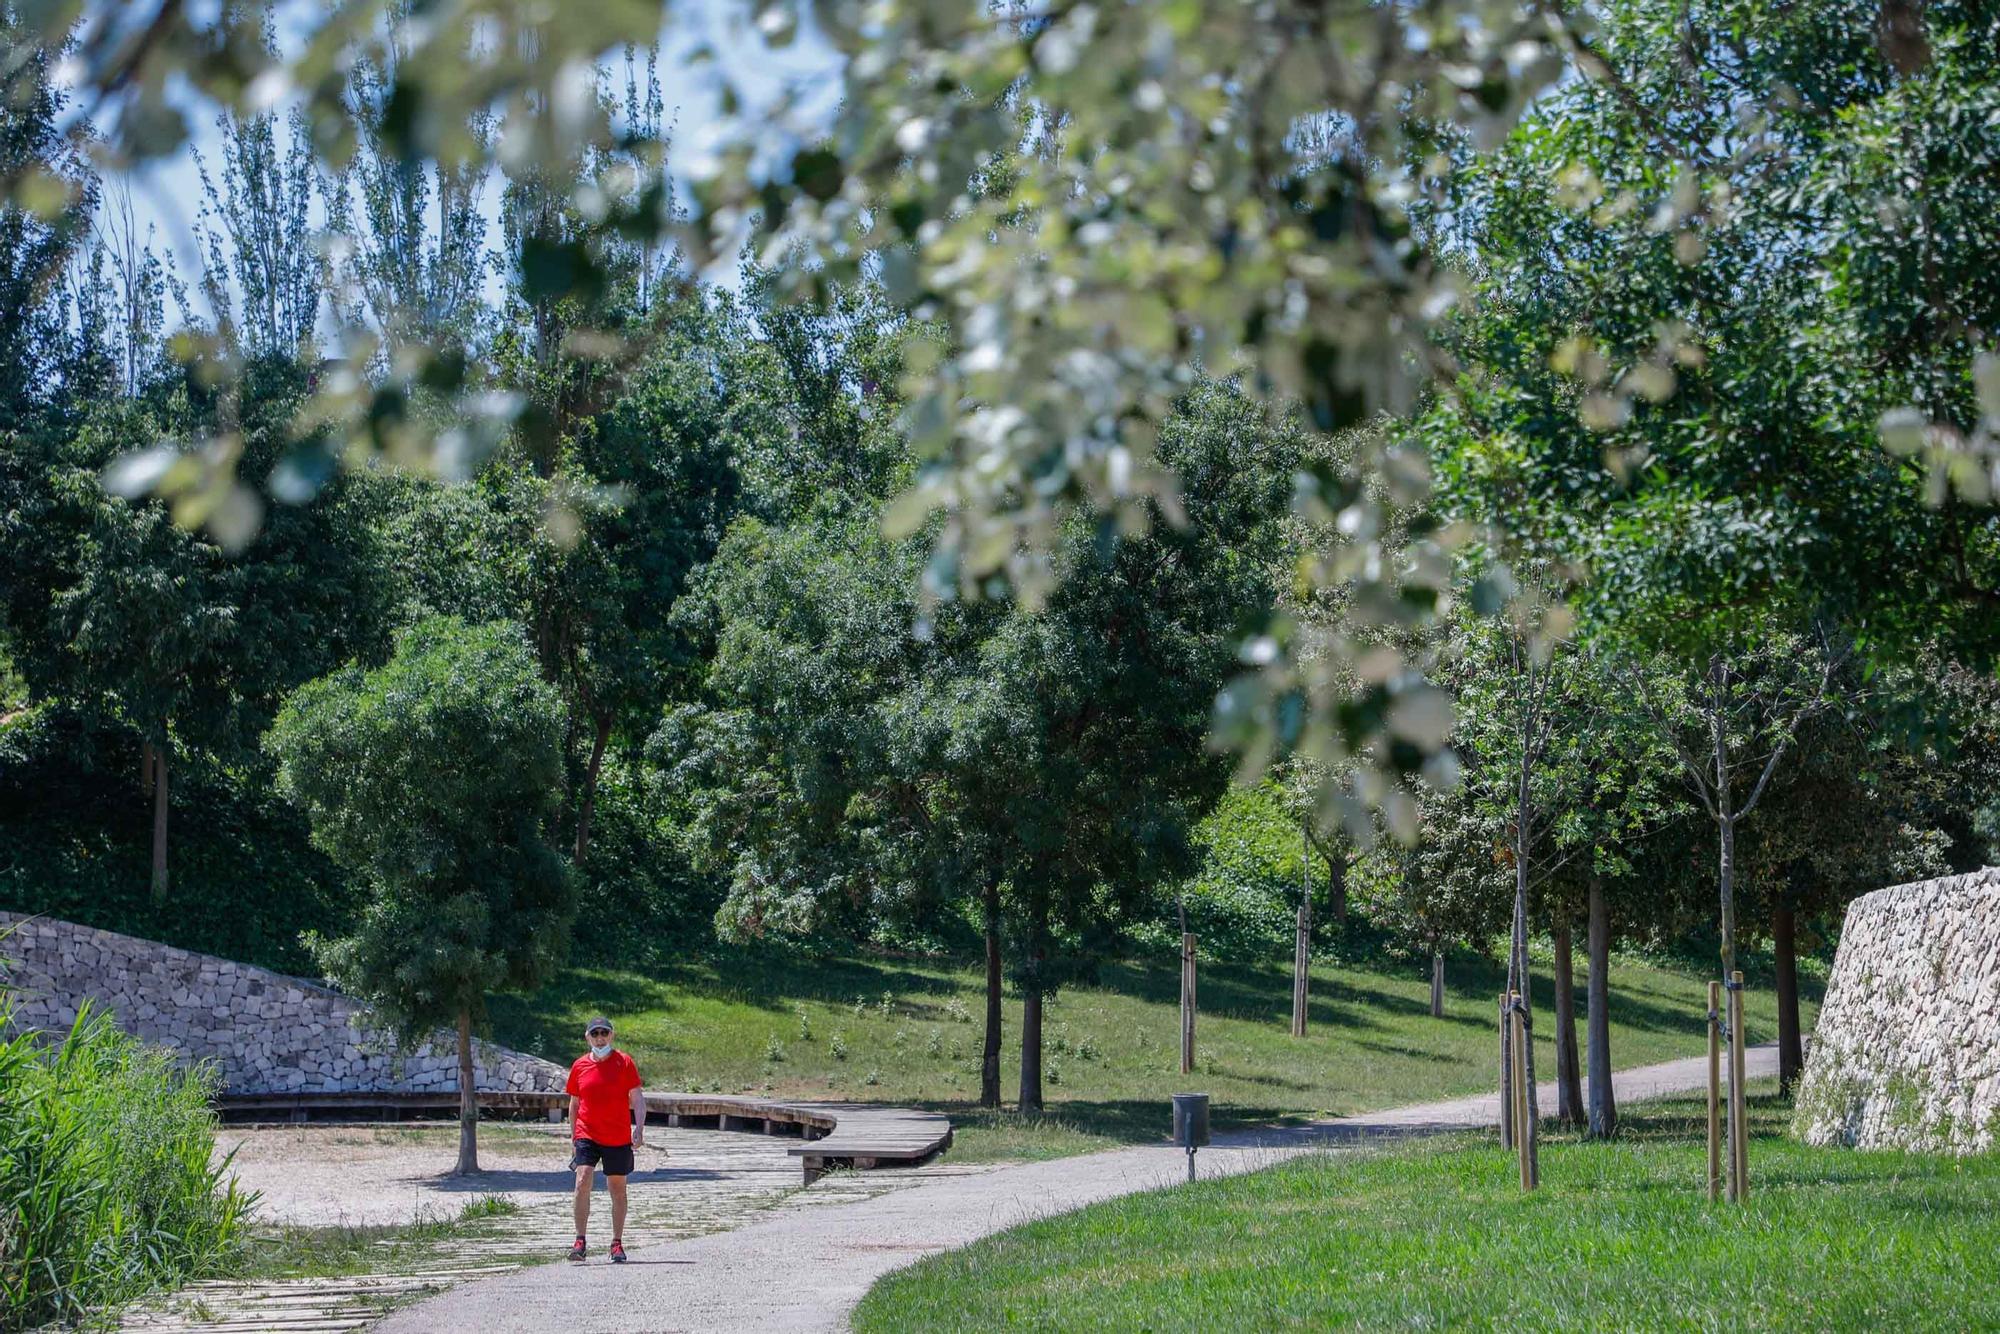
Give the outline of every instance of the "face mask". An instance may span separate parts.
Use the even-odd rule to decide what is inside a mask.
[[[602,1045],[592,1043],[589,1049],[593,1059],[602,1059],[612,1051],[612,1045],[607,1042]]]

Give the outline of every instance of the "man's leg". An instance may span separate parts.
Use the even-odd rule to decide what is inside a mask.
[[[614,1240],[622,1239],[627,1210],[627,1177],[623,1175],[612,1175],[607,1173],[606,1179],[611,1201]]]
[[[579,1238],[587,1235],[587,1225],[590,1208],[590,1198],[595,1172],[594,1166],[580,1165],[575,1168],[575,1186],[573,1206],[575,1233]],[[622,1181],[619,1188],[622,1194]]]

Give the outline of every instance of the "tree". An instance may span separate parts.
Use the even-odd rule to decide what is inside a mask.
[[[1486,951],[1507,920],[1511,886],[1493,851],[1504,842],[1504,831],[1477,809],[1469,789],[1462,787],[1448,791],[1428,790],[1419,796],[1420,838],[1412,847],[1381,839],[1356,862],[1353,873],[1355,899],[1366,918],[1419,950],[1431,966],[1430,1013],[1434,1018],[1444,1018],[1447,952],[1456,946]]]
[[[1988,257],[2000,250],[1989,173],[1966,169],[2000,150],[1988,117],[1956,113],[1992,103],[1992,74],[1964,65],[1982,20],[1959,8],[1932,9],[1919,24],[1930,49],[1908,69],[1877,37],[1873,6],[1848,5],[1766,24],[1746,6],[1727,1],[1692,9],[1638,2],[1613,6],[1597,51],[1614,78],[1576,81],[1538,106],[1500,152],[1474,159],[1452,207],[1440,213],[1441,237],[1473,275],[1479,300],[1464,305],[1447,341],[1466,372],[1439,406],[1456,444],[1442,453],[1446,489],[1479,491],[1554,557],[1589,563],[1586,619],[1616,620],[1655,641],[1729,608],[1777,604],[1848,627],[1869,659],[1892,659],[1935,637],[1990,654],[1999,515],[1937,500],[1925,462],[1883,450],[1882,417],[1898,404],[1927,403],[1923,415],[1971,426],[1981,319],[1968,312],[1991,288]]]
[[[281,144],[278,115],[267,112],[253,115],[223,115],[216,122],[221,137],[219,180],[198,152],[195,158],[205,198],[196,231],[203,265],[200,281],[224,345],[245,359],[299,357],[313,345],[326,285],[325,265],[311,225],[315,170],[306,124],[296,113],[285,120],[290,144]]]
[[[194,405],[185,382],[162,409],[120,396],[81,406],[76,427],[38,435],[8,455],[20,523],[0,528],[8,570],[6,618],[16,637],[14,659],[37,699],[63,700],[94,725],[125,731],[139,747],[141,788],[152,810],[152,888],[157,903],[170,892],[169,840],[174,766],[191,758],[229,766],[256,759],[258,739],[286,692],[348,658],[382,650],[388,614],[379,544],[346,479],[335,480],[314,506],[279,506],[241,550],[230,551],[174,522],[168,506],[154,498],[128,499],[106,492],[102,471],[138,441],[217,432],[222,411],[229,410],[246,477],[259,481],[313,447],[292,443],[291,419],[303,391],[303,372],[283,362],[265,361],[238,385],[241,401]],[[201,454],[166,449],[161,462],[170,467],[200,467]]]
[[[1162,878],[1187,868],[1189,826],[1226,777],[1202,743],[1209,700],[1228,669],[1233,635],[1273,597],[1271,566],[1283,536],[1260,520],[1272,491],[1289,486],[1298,440],[1258,429],[1245,401],[1223,386],[1195,392],[1161,444],[1190,476],[1188,527],[1122,537],[1078,521],[1062,548],[1068,577],[1041,610],[946,602],[919,617],[920,542],[887,540],[868,517],[782,528],[739,523],[701,584],[717,642],[710,682],[714,705],[678,715],[659,753],[681,754],[691,823],[704,857],[733,875],[723,921],[737,931],[814,929],[906,905],[962,903],[985,925],[989,981],[984,1097],[999,1101],[997,1004],[1003,947],[1025,1006],[1020,1105],[1041,1105],[1040,1022],[1044,1001],[1088,963],[1084,943]]]
[[[1924,671],[1890,671],[1864,679],[1850,661],[1836,674],[1835,704],[1808,722],[1797,760],[1773,782],[1760,819],[1744,829],[1739,856],[1741,892],[1748,906],[1746,935],[1770,940],[1779,1023],[1779,1086],[1791,1092],[1804,1068],[1798,960],[1800,952],[1832,936],[1849,900],[1877,888],[1976,869],[1985,863],[1973,813],[1991,790],[1993,752],[1983,734],[1992,726],[1993,682],[1929,662]]]
[[[21,430],[32,411],[48,397],[54,353],[66,342],[53,299],[64,272],[82,242],[96,202],[99,184],[86,165],[77,141],[62,130],[72,97],[51,75],[71,43],[68,16],[59,31],[41,32],[11,4],[0,5],[0,45],[7,53],[0,65],[0,180],[9,184],[0,197],[0,432]]]
[[[410,127],[391,119],[392,99],[402,79],[409,46],[410,0],[395,0],[386,13],[388,37],[380,53],[355,60],[348,74],[348,101],[355,144],[352,160],[324,183],[328,229],[338,241],[330,276],[349,325],[374,328],[390,353],[407,348],[427,348],[445,359],[465,357],[472,351],[484,311],[482,287],[487,267],[482,199],[494,122],[490,110],[476,110],[428,161],[412,149]]]
[[[1366,17],[1290,3],[1268,10],[970,11],[938,22],[918,9],[828,11],[818,26],[844,59],[839,113],[801,137],[754,143],[800,110],[790,89],[777,102],[735,94],[683,218],[665,190],[569,189],[568,164],[618,145],[614,114],[589,92],[587,73],[608,50],[657,40],[661,16],[645,4],[541,9],[510,2],[425,23],[401,65],[396,108],[413,126],[457,126],[476,107],[505,106],[496,148],[517,183],[542,175],[583,204],[584,235],[512,209],[532,305],[545,312],[606,290],[618,260],[592,238],[677,232],[703,264],[753,238],[760,254],[786,254],[786,296],[817,295],[880,267],[896,307],[954,328],[910,374],[920,456],[934,461],[905,516],[950,509],[932,537],[964,596],[1042,589],[1069,514],[1085,502],[1124,523],[1177,508],[1154,445],[1179,396],[1203,374],[1244,374],[1243,389],[1282,412],[1303,403],[1323,430],[1408,399],[1451,285],[1410,229],[1406,193],[1431,184],[1408,130],[1414,117],[1493,130],[1561,77],[1583,27],[1553,10],[1503,14],[1457,0],[1437,11]],[[189,100],[244,108],[276,59],[253,39],[254,20],[227,5],[218,13],[167,13],[117,52],[91,47],[78,78],[135,158],[169,150],[185,132],[185,110],[159,92],[169,72],[186,72]],[[346,145],[342,80],[323,77],[394,40],[379,20],[390,0],[358,0],[297,33],[304,111],[330,155]],[[1405,758],[1413,775],[1422,760],[1365,728],[1379,710],[1338,710],[1315,689],[1306,718],[1320,748],[1367,766]],[[326,395],[360,457],[376,454],[403,383]],[[562,392],[530,394],[503,409],[535,436],[572,401]],[[606,320],[583,331],[600,351],[647,334]],[[492,43],[477,77],[466,77],[458,54],[474,33]],[[774,44],[791,40],[797,19],[788,9],[758,27]],[[1402,581],[1364,565],[1342,575],[1376,592]],[[1358,471],[1380,475],[1395,465],[1369,458]],[[1300,134],[1323,120],[1340,132]]]
[[[1657,690],[1643,672],[1633,677],[1661,732],[1673,746],[1689,788],[1714,825],[1718,842],[1717,885],[1722,979],[1731,983],[1736,961],[1735,844],[1738,825],[1756,810],[1779,767],[1811,721],[1828,706],[1828,691],[1845,652],[1822,640],[1816,641],[1769,623],[1740,633]]]
[[[586,754],[576,786],[574,856],[580,866],[587,851],[598,778],[614,732],[642,738],[667,704],[692,692],[698,673],[698,646],[672,612],[694,571],[712,557],[743,497],[737,455],[748,443],[738,425],[741,397],[771,388],[769,382],[734,376],[749,332],[733,311],[707,309],[699,292],[684,290],[671,302],[655,292],[659,317],[674,324],[606,410],[579,422],[550,500],[575,516],[574,531],[549,533],[543,525],[526,534],[530,567],[527,575],[538,654],[571,697],[577,735]]]
[[[266,739],[282,790],[306,811],[317,846],[370,885],[370,899],[353,934],[312,944],[328,975],[375,1006],[404,1041],[414,1043],[443,1025],[457,1029],[460,1101],[459,1173],[477,1172],[477,1113],[472,1037],[492,991],[531,989],[545,980],[564,953],[573,914],[570,867],[546,837],[560,794],[562,709],[518,627],[503,622],[477,626],[435,617],[400,634],[393,659],[372,671],[354,665],[305,685],[287,701]]]
[[[1613,654],[1600,644],[1582,643],[1576,668],[1581,705],[1591,711],[1590,725],[1568,732],[1558,745],[1555,763],[1562,775],[1551,837],[1555,858],[1543,895],[1555,950],[1559,1116],[1573,1124],[1583,1124],[1593,1138],[1609,1138],[1616,1124],[1609,1026],[1610,947],[1616,930],[1611,914],[1615,883],[1633,881],[1635,850],[1684,817],[1688,809],[1671,794],[1676,765],[1669,745],[1628,687]],[[1579,1067],[1571,983],[1572,927],[1580,917],[1584,923],[1587,964],[1585,1062]],[[1579,1069],[1588,1068],[1587,1086],[1580,1086]]]

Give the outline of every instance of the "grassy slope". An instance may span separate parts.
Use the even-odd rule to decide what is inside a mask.
[[[1769,1095],[1758,1099],[1750,1200],[1743,1212],[1704,1202],[1698,1103],[1654,1104],[1612,1145],[1552,1140],[1543,1155],[1544,1189],[1523,1199],[1509,1158],[1496,1148],[1466,1141],[1420,1144],[1362,1157],[1317,1157],[1249,1176],[1128,1198],[1013,1230],[889,1276],[870,1293],[854,1320],[857,1330],[1006,1328],[1065,1329],[1397,1328],[1624,1329],[1956,1329],[2000,1327],[1993,1257],[2000,1252],[2000,1154],[1961,1160],[1807,1147],[1781,1137],[1787,1109]]]
[[[1428,1016],[1427,969],[1418,965],[1316,968],[1308,1038],[1289,1037],[1290,968],[1208,964],[1199,978],[1198,1074],[1183,1079],[1177,1065],[1178,960],[1105,966],[1097,986],[1067,989],[1052,1003],[1047,1018],[1049,1115],[1038,1126],[976,1112],[983,974],[936,962],[877,959],[815,960],[748,953],[648,977],[630,971],[574,970],[535,998],[499,1002],[494,1019],[500,1040],[566,1063],[581,1050],[581,1024],[594,1011],[608,1013],[652,1086],[936,1106],[951,1112],[962,1128],[954,1154],[962,1159],[1048,1156],[1163,1135],[1168,1094],[1193,1086],[1213,1093],[1218,1125],[1354,1112],[1477,1092],[1490,1084],[1497,1056],[1494,1011],[1501,976],[1492,965],[1454,961],[1445,1019]],[[1613,969],[1613,1053],[1620,1067],[1645,1064],[1703,1051],[1704,980],[1636,961],[1618,960]],[[1538,1075],[1553,1077],[1551,990],[1546,963],[1538,968]],[[1006,1013],[1005,1086],[1010,1102],[1017,1086],[1019,1004],[1010,999]],[[1751,1041],[1773,1036],[1776,1010],[1767,991],[1749,996]],[[848,1055],[832,1055],[837,1034]],[[812,1036],[800,1037],[801,1009]]]

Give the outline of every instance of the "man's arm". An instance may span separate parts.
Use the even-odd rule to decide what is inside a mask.
[[[633,1118],[633,1147],[643,1147],[646,1118],[643,1089],[642,1085],[636,1085],[630,1090],[629,1101]]]
[[[576,1122],[579,1103],[579,1098],[572,1093],[568,1098],[568,1122],[573,1140],[576,1134]]]

